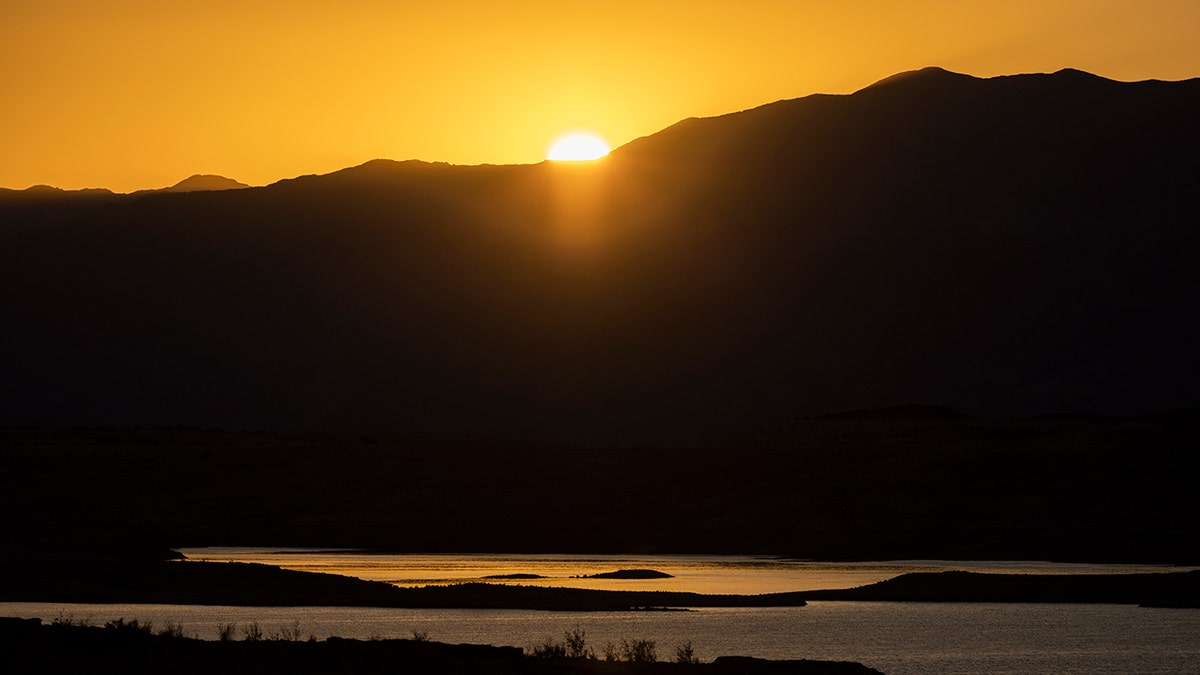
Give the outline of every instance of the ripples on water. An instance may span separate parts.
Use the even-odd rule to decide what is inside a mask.
[[[541,612],[518,610],[407,610],[372,608],[259,608],[162,605],[69,605],[34,603],[0,603],[0,614],[51,619],[62,615],[97,624],[119,617],[183,625],[186,635],[215,640],[219,624],[258,622],[266,636],[298,623],[302,634],[323,638],[333,635],[362,639],[411,637],[413,630],[426,632],[433,641],[531,647],[550,638],[561,641],[563,631],[578,625],[586,631],[588,642],[599,654],[606,642],[618,643],[622,638],[655,640],[660,658],[670,660],[676,647],[689,640],[702,660],[734,654],[776,659],[799,658],[859,661],[891,675],[916,673],[1200,673],[1200,610],[1142,609],[1123,605],[1091,605],[814,602],[803,608],[703,609],[686,612],[621,612],[613,613]]]

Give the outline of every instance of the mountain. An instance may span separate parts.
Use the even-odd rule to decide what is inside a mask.
[[[69,223],[123,197],[105,189],[64,190],[46,185],[38,185],[22,190],[0,188],[0,240],[24,230],[54,227]]]
[[[219,190],[240,189],[250,187],[246,184],[222,176],[210,174],[195,174],[163,190],[170,192],[185,192]]]
[[[91,215],[103,207],[115,203],[129,201],[145,194],[156,192],[183,192],[240,189],[250,186],[225,177],[207,174],[195,174],[169,187],[156,190],[143,190],[128,194],[114,193],[106,189],[65,190],[51,186],[37,185],[24,190],[0,189],[0,239],[24,231],[55,227],[71,223]]]
[[[4,380],[0,425],[165,425],[379,430],[610,443],[679,442],[725,437],[831,411],[927,403],[990,419],[1081,410],[1101,414],[1138,414],[1200,405],[1196,382],[1200,322],[1192,308],[1200,286],[1200,168],[1200,81],[1119,83],[1075,71],[984,79],[929,68],[887,79],[848,96],[808,96],[714,118],[685,120],[586,165],[459,166],[379,160],[324,176],[306,176],[251,190],[149,193],[82,214],[67,224],[0,240],[0,308],[9,325],[0,335]]]

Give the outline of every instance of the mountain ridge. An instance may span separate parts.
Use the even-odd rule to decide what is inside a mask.
[[[595,166],[442,164],[377,160],[322,176],[301,176],[251,190],[156,194],[115,203],[0,245],[3,285],[0,308],[21,322],[0,343],[11,356],[2,368],[15,382],[0,424],[189,424],[263,428],[357,428],[634,442],[719,436],[829,410],[869,409],[920,401],[991,419],[1073,410],[1131,414],[1200,405],[1187,380],[1198,368],[1190,344],[1200,333],[1185,307],[1200,283],[1191,260],[1198,249],[1195,152],[1200,80],[1147,84],[1092,80],[1080,88],[1071,74],[976,78],[940,71],[920,72],[848,95],[814,95],[713,118],[692,118],[620,147]]]
[[[1049,73],[1023,73],[980,77],[954,71],[938,66],[928,66],[918,69],[896,73],[849,93],[841,94],[817,93],[765,103],[745,109],[708,116],[687,117],[660,130],[634,139],[612,150],[615,153],[630,145],[669,131],[681,125],[689,125],[698,121],[723,119],[777,106],[801,101],[854,96],[883,85],[902,83],[911,84],[914,80],[929,83],[1006,81],[1004,80],[1025,81],[1047,78],[1063,81],[1069,78],[1084,81],[1122,85],[1142,85],[1179,84],[1200,82],[1200,77],[1171,80],[1150,79],[1138,80],[1116,80],[1071,67],[1065,67]],[[13,193],[35,191],[53,191],[70,193],[105,192],[116,194],[135,194],[175,190],[197,179],[217,179],[231,187],[206,189],[230,189],[253,186],[216,174],[194,174],[171,186],[138,190],[130,193],[116,193],[107,188],[67,189],[41,184],[22,189],[0,187],[0,193]],[[530,164],[454,164],[433,160],[377,158],[323,174],[306,174],[278,179],[270,184],[299,179],[334,175],[350,170],[388,163],[456,167],[481,167],[530,166]],[[544,160],[535,164],[545,163],[550,160]]]
[[[194,174],[167,188],[162,188],[163,191],[181,192],[238,189],[246,188],[251,186],[223,176],[212,174]]]

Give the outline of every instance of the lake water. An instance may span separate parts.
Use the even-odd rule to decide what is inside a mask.
[[[676,646],[690,641],[700,659],[709,660],[721,655],[745,655],[777,659],[824,659],[857,661],[893,675],[908,673],[1200,673],[1200,610],[1140,608],[1124,605],[838,602],[814,602],[799,608],[706,608],[683,612],[542,612],[518,610],[413,610],[370,608],[264,608],[163,605],[97,605],[42,603],[0,603],[0,616],[66,617],[98,624],[119,617],[182,625],[188,635],[215,640],[220,624],[257,622],[266,635],[297,625],[302,634],[318,637],[405,638],[420,630],[436,641],[532,647],[577,626],[585,630],[589,645],[600,654],[605,644],[635,639],[655,640],[660,659],[671,660]],[[1165,568],[1027,563],[908,561],[893,563],[806,563],[747,557],[676,556],[664,557],[592,556],[393,556],[307,551],[276,552],[224,549],[186,552],[193,558],[250,560],[280,556],[292,561],[287,567],[323,571],[357,569],[361,576],[411,584],[472,580],[498,573],[549,573],[539,583],[610,588],[619,587],[737,593],[851,586],[913,570],[962,569],[1056,573],[1160,571]],[[675,579],[637,581],[575,579],[571,576],[635,567],[656,569],[677,575]]]
[[[1147,609],[1122,605],[983,604],[814,602],[802,608],[702,609],[686,612],[637,612],[595,613],[510,610],[410,610],[367,608],[264,608],[163,605],[81,605],[38,603],[0,603],[0,615],[52,619],[63,616],[98,624],[119,617],[183,625],[186,635],[215,640],[220,624],[257,622],[266,636],[297,624],[303,635],[372,638],[407,638],[417,629],[435,641],[531,647],[551,638],[561,642],[564,629],[583,628],[589,644],[600,654],[605,643],[629,639],[655,640],[660,660],[672,658],[675,647],[689,640],[700,658],[707,661],[721,655],[748,655],[774,659],[799,658],[858,661],[892,675],[911,673],[1200,673],[1200,610]]]

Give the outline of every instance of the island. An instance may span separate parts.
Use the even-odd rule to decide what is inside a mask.
[[[623,569],[617,571],[587,575],[583,575],[578,578],[595,579],[624,579],[629,580],[674,578],[674,575],[651,569]]]

